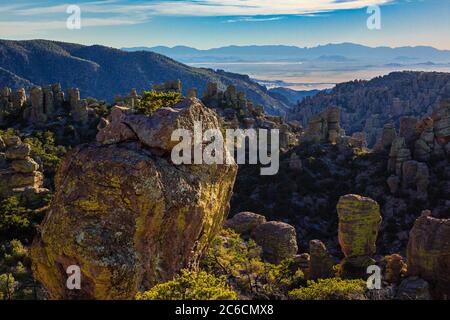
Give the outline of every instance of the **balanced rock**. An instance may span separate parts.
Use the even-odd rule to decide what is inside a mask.
[[[380,208],[378,203],[372,199],[352,194],[341,196],[337,205],[337,210],[339,219],[338,236],[340,246],[345,257],[341,264],[342,277],[350,277],[359,275],[366,272],[365,268],[372,263],[371,257],[376,251],[376,241],[378,232],[381,222]]]
[[[295,228],[287,223],[271,221],[260,225],[254,229],[251,235],[252,239],[254,239],[256,243],[262,247],[264,259],[271,263],[278,264],[285,259],[294,257],[297,253],[298,249]]]
[[[205,107],[197,100],[190,100],[183,105],[184,109],[163,108],[155,112],[153,119],[162,119],[162,114],[168,116],[163,126],[154,121],[145,121],[146,115],[133,115],[136,122],[142,124],[140,130],[153,133],[150,148],[137,133],[134,141],[118,141],[114,144],[95,144],[80,146],[67,155],[58,169],[55,181],[56,192],[51,206],[42,226],[42,232],[36,237],[31,250],[34,275],[43,285],[52,299],[70,298],[98,299],[132,299],[138,290],[148,289],[158,283],[170,280],[183,268],[195,269],[198,265],[199,258],[222,226],[229,209],[229,203],[237,170],[237,165],[174,165],[170,158],[157,152],[156,146],[166,147],[171,131],[185,124],[185,130],[194,130],[186,117],[191,116],[211,127],[217,126],[218,120],[213,111]],[[82,290],[70,290],[66,289],[67,269],[71,265],[80,266]],[[156,127],[144,130],[145,123]]]
[[[335,276],[333,268],[334,266],[334,262],[333,258],[329,254],[327,249],[323,242],[319,240],[311,240],[309,244],[310,255],[309,266],[309,279],[314,280],[327,278],[331,278]]]
[[[264,216],[255,213],[249,212],[240,212],[234,216],[230,219],[225,222],[225,227],[233,230],[245,238],[248,238],[254,229],[260,225],[267,222]]]
[[[450,297],[450,219],[439,219],[432,217],[430,211],[424,211],[420,217],[415,222],[410,234],[407,250],[408,272],[409,275],[421,277],[426,280],[432,285],[439,296],[445,296]]]

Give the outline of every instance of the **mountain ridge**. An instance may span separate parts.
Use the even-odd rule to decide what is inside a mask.
[[[394,47],[382,46],[372,47],[348,42],[346,43],[333,43],[311,47],[304,47],[280,45],[253,45],[241,46],[233,45],[215,48],[205,49],[198,49],[187,46],[177,46],[171,47],[165,46],[120,48],[126,52],[141,51],[152,51],[171,56],[180,58],[205,57],[209,55],[236,55],[247,56],[252,55],[260,57],[276,54],[285,58],[288,57],[292,58],[296,57],[301,58],[317,58],[323,55],[343,55],[348,58],[363,57],[370,53],[378,59],[385,58],[393,59],[404,58],[408,59],[415,58],[423,59],[427,58],[436,59],[440,61],[450,61],[450,50],[443,50],[428,46],[410,46]]]
[[[114,48],[97,45],[86,46],[79,44],[38,39],[21,41],[7,40],[0,40],[0,68],[8,72],[3,72],[0,81],[1,86],[19,87],[18,83],[27,87],[34,85],[45,85],[59,82],[64,88],[77,87],[85,94],[101,99],[112,100],[116,94],[127,94],[131,89],[148,90],[152,85],[175,79],[179,79],[185,84],[184,93],[190,88],[197,88],[200,96],[205,89],[208,82],[216,82],[221,89],[231,84],[235,85],[237,89],[246,93],[248,97],[256,103],[264,106],[267,112],[274,114],[284,113],[288,107],[282,102],[270,96],[266,88],[252,81],[248,76],[203,68],[194,68],[157,53],[149,52],[127,52]]]

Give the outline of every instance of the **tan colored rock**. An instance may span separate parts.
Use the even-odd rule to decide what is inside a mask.
[[[395,126],[393,123],[389,123],[384,125],[381,136],[378,141],[375,147],[373,148],[377,150],[377,151],[390,150],[391,147],[393,142],[397,137],[397,134]]]
[[[17,145],[8,147],[5,153],[7,158],[11,160],[22,159],[28,159],[26,158],[30,155],[31,149],[31,148],[29,144],[19,144]]]
[[[132,114],[133,110],[126,107],[114,106],[111,110],[111,112],[107,119],[102,118],[97,128],[99,131],[96,137],[97,141],[102,144],[113,144],[124,141],[131,140],[136,140],[136,134],[125,124],[122,121],[127,115]]]
[[[6,144],[1,136],[0,137],[0,151],[6,148]]]
[[[25,159],[12,161],[11,166],[14,171],[21,173],[31,173],[38,170],[39,166],[32,158],[28,157]]]
[[[4,141],[7,147],[17,146],[18,145],[22,143],[21,138],[17,136],[6,136],[8,137],[4,137]]]
[[[328,251],[324,243],[319,240],[311,240],[309,243],[310,256],[309,265],[309,279],[313,280],[329,278],[336,277],[333,269],[335,263]]]
[[[439,219],[432,217],[430,211],[424,211],[421,217],[417,219],[410,233],[407,250],[408,272],[409,275],[421,277],[430,283],[437,295],[450,297],[450,219]]]
[[[34,276],[43,284],[51,299],[133,299],[137,291],[148,289],[158,283],[170,280],[183,268],[196,269],[200,257],[222,226],[229,209],[229,203],[237,170],[237,165],[173,165],[168,157],[160,157],[146,147],[146,143],[137,139],[134,143],[126,141],[109,145],[92,144],[78,147],[67,155],[60,166],[55,180],[56,192],[52,205],[44,221],[40,235],[35,239],[31,252]],[[68,290],[65,285],[67,276],[66,269],[70,265],[80,265],[82,276],[82,290]],[[214,126],[218,119],[208,124],[210,112],[206,107],[189,104],[184,107],[190,109],[193,117],[203,120],[207,125]],[[157,136],[161,142],[171,139],[161,132]],[[179,110],[177,115],[190,114],[189,110]],[[177,126],[170,122],[164,122],[171,127]],[[177,117],[171,117],[172,121],[182,120]]]
[[[405,161],[411,160],[411,154],[410,150],[406,146],[405,138],[401,137],[397,137],[393,142],[390,151],[389,156],[388,167],[388,171],[394,173],[400,177],[402,170],[402,166]]]
[[[398,254],[393,254],[385,257],[384,256],[385,272],[385,276],[384,280],[388,282],[389,283],[396,284],[400,283],[402,277],[406,274],[407,270],[407,266],[402,257]]]
[[[233,230],[245,238],[248,238],[254,229],[260,225],[267,222],[264,216],[255,213],[249,212],[241,212],[226,221],[225,227]]]
[[[47,116],[45,115],[44,108],[44,95],[43,91],[41,87],[33,87],[30,94],[31,98],[31,105],[30,116],[29,120],[31,124],[40,125],[44,124],[47,120]]]
[[[256,243],[262,247],[264,259],[271,263],[278,264],[285,259],[294,257],[297,253],[298,249],[296,237],[296,232],[294,227],[286,223],[273,221],[269,221],[260,225],[254,229],[251,235],[252,239],[254,239]]]
[[[12,98],[13,108],[16,110],[22,110],[27,100],[26,93],[24,88],[20,88],[14,93]]]

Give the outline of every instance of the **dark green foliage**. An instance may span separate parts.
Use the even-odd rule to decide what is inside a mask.
[[[178,103],[182,100],[182,95],[177,92],[157,92],[153,90],[151,91],[144,91],[142,94],[142,98],[139,104],[136,108],[138,112],[142,113],[146,115],[151,115],[158,109],[164,107],[172,107]]]
[[[225,228],[212,242],[208,251],[203,258],[201,262],[201,268],[212,274],[219,276],[226,276],[228,282],[237,291],[246,296],[262,299],[281,299],[287,296],[288,291],[304,283],[302,271],[296,268],[293,260],[287,259],[277,266],[263,261],[261,257],[261,249],[253,240],[245,241],[236,233]]]

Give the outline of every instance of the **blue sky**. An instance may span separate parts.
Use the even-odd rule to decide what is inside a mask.
[[[171,0],[167,1],[155,0],[72,0],[67,1],[44,0],[16,0],[5,4],[6,0],[0,0],[0,39],[31,39],[40,38],[88,44],[101,44],[116,47],[168,45],[186,45],[204,49],[228,45],[271,44],[281,44],[308,47],[330,43],[351,42],[374,46],[405,46],[428,45],[443,49],[450,49],[450,0]],[[81,30],[70,30],[66,28],[67,15],[66,10],[69,5],[78,5],[81,9]],[[366,25],[368,17],[367,6],[378,5],[381,9],[381,30],[369,30]]]

